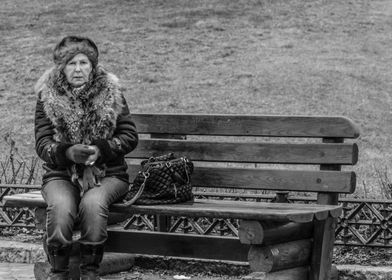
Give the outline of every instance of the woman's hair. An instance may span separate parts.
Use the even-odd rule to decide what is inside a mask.
[[[80,53],[85,54],[88,58],[92,64],[93,68],[97,67],[99,53],[96,44],[90,39],[86,37],[74,36],[66,36],[57,44],[55,48],[53,53],[53,57],[55,64],[63,68],[69,60],[70,60],[76,55]]]

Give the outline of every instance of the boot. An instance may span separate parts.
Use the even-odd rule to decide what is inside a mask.
[[[48,280],[68,280],[69,278],[69,259],[71,248],[71,246],[61,247],[53,246],[49,245],[47,249],[48,249],[48,256],[49,262],[51,265],[51,269]]]
[[[104,249],[104,245],[85,245],[81,244],[80,247],[81,255],[81,259],[80,272],[81,280],[91,280],[100,279],[98,275],[99,266],[103,258]]]

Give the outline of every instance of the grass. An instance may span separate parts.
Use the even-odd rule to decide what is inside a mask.
[[[99,45],[101,62],[120,77],[126,90],[126,97],[132,112],[165,112],[309,115],[343,115],[352,119],[362,129],[359,141],[360,159],[355,169],[358,174],[358,196],[379,197],[382,190],[379,180],[380,171],[389,173],[391,158],[390,147],[392,131],[391,98],[390,92],[392,77],[390,47],[392,43],[391,25],[392,3],[387,0],[328,0],[197,0],[149,0],[99,0],[93,1],[3,0],[0,5],[0,56],[2,60],[0,67],[0,130],[2,134],[12,133],[22,156],[32,156],[34,149],[33,123],[36,97],[31,88],[44,70],[52,65],[51,57],[53,46],[66,34],[79,34],[91,37]],[[0,139],[0,151],[4,154],[7,150],[7,143]]]

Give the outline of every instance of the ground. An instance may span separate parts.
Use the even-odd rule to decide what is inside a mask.
[[[192,280],[237,280],[249,272],[249,266],[234,266],[230,264],[192,261],[185,261],[170,259],[145,257],[137,259],[134,267],[129,271],[106,276],[104,279],[125,279],[146,280],[173,279],[175,275],[191,277]],[[392,260],[390,256],[392,253],[392,248],[369,248],[341,246],[335,246],[333,256],[333,263],[337,265],[352,265],[352,264],[377,267],[384,266],[392,266]],[[24,229],[18,230],[14,229],[4,229],[0,234],[0,240],[8,240],[31,243],[41,244],[42,240],[42,231]]]

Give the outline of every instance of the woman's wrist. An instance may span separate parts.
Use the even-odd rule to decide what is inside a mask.
[[[103,139],[99,139],[92,142],[93,146],[96,146],[98,149],[99,150],[100,162],[106,162],[111,160],[114,158],[114,154],[108,140]]]
[[[95,151],[93,155],[90,156],[85,163],[86,165],[93,166],[97,160],[98,160],[101,155],[100,150],[97,145],[90,145],[92,146],[88,146]]]

